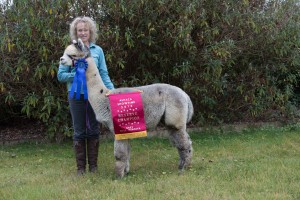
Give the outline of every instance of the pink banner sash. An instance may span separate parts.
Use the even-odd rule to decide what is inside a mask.
[[[118,140],[129,139],[133,138],[146,137],[147,135],[146,126],[144,116],[143,104],[140,92],[131,92],[133,93],[111,94],[109,96],[110,104],[115,134],[115,139]]]

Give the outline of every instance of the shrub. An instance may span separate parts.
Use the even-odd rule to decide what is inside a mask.
[[[65,85],[57,82],[56,75],[59,58],[69,41],[68,26],[75,16],[86,15],[95,19],[100,29],[100,37],[97,42],[104,49],[110,75],[116,87],[129,86],[136,86],[159,82],[169,83],[183,88],[192,98],[195,108],[195,115],[193,123],[200,125],[211,123],[216,123],[263,119],[267,121],[269,110],[276,110],[288,117],[295,107],[296,99],[293,91],[298,87],[299,71],[299,4],[294,0],[280,1],[246,0],[248,1],[222,0],[211,1],[203,0],[180,1],[160,0],[131,1],[127,0],[114,1],[110,0],[102,1],[97,0],[81,1],[43,0],[39,1],[23,0],[13,2],[6,0],[0,6],[0,10],[3,16],[0,20],[0,44],[2,65],[0,85],[1,103],[0,110],[3,114],[0,118],[0,122],[9,121],[11,117],[22,116],[43,121],[47,125],[50,137],[59,138],[72,135]]]

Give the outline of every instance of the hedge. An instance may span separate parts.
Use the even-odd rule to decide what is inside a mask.
[[[0,6],[0,42],[1,56],[0,89],[0,124],[7,124],[15,119],[26,118],[42,121],[47,128],[49,137],[56,138],[72,136],[72,129],[67,100],[66,86],[58,82],[56,76],[60,57],[70,41],[68,33],[70,22],[77,16],[91,16],[96,22],[100,29],[98,43],[104,50],[110,75],[116,87],[137,86],[159,82],[169,83],[181,87],[191,96],[195,109],[195,115],[192,123],[197,126],[233,122],[260,120],[268,120],[272,117],[291,120],[297,115],[299,74],[300,56],[299,52],[300,40],[299,16],[300,17],[299,3],[293,0],[281,1],[245,0],[241,1],[231,0],[179,0],[91,0],[83,1],[43,0],[39,1],[29,0],[10,1],[6,0]]]

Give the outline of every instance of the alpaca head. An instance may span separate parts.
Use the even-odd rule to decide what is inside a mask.
[[[85,46],[81,39],[79,37],[78,41],[74,40],[73,39],[73,43],[66,48],[63,55],[60,59],[60,64],[67,66],[73,66],[75,61],[78,59],[82,58],[86,58],[90,56],[90,52],[89,48]]]

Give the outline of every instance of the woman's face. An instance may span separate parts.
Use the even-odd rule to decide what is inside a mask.
[[[81,39],[83,42],[84,43],[87,45],[89,44],[90,35],[90,31],[88,26],[87,24],[83,22],[79,22],[76,27],[77,33],[77,37]]]

